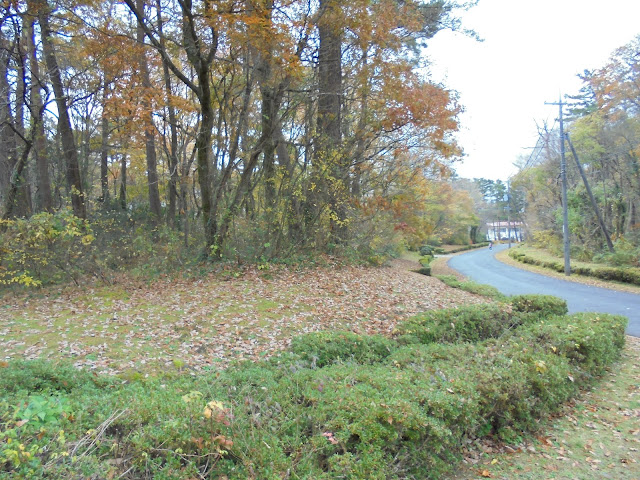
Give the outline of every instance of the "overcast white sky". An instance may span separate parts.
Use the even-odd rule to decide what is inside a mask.
[[[463,35],[446,31],[440,32],[430,41],[426,52],[432,63],[432,77],[460,93],[460,101],[466,110],[461,117],[461,128],[458,139],[466,154],[464,162],[456,167],[459,176],[467,178],[480,177],[505,180],[518,170],[512,165],[520,155],[528,156],[537,139],[536,123],[547,121],[552,124],[558,115],[558,106],[547,106],[544,102],[557,102],[561,94],[577,94],[582,84],[576,75],[586,70],[604,66],[613,51],[629,42],[640,33],[640,0],[480,0],[477,6],[462,15],[463,26],[476,31],[485,41],[480,43]]]

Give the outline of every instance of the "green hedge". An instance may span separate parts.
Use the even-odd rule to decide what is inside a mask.
[[[472,281],[466,280],[463,281],[452,275],[438,275],[437,278],[447,285],[453,288],[458,288],[468,292],[498,300],[505,300],[507,297],[496,288],[492,286],[484,284],[480,284]]]
[[[502,335],[507,331],[522,323],[522,317],[508,312],[504,306],[495,304],[481,304],[443,310],[432,311],[417,315],[397,326],[393,335],[403,343],[444,343],[477,342]]]
[[[308,361],[314,367],[319,368],[336,363],[351,361],[361,364],[375,363],[388,356],[394,347],[391,341],[387,338],[379,335],[365,336],[349,332],[317,332],[293,338],[290,349],[302,359]]]
[[[431,276],[431,267],[429,266],[424,266],[417,270],[416,272],[422,274],[422,275]]]
[[[424,267],[429,265],[433,259],[435,257],[432,255],[424,255],[419,259],[419,263]]]
[[[615,281],[637,285],[640,285],[640,270],[632,268],[617,267],[581,266],[571,266],[572,273],[584,276],[592,277],[610,281]],[[560,273],[564,273],[564,264],[559,261],[549,261],[537,259],[517,250],[511,250],[508,254],[510,257],[522,263],[539,266],[553,270]]]
[[[546,313],[563,311],[563,301],[544,297],[523,296],[512,299],[511,311],[504,305],[483,305],[425,313],[399,325],[393,339],[344,333],[315,333],[295,338],[290,350],[266,361],[237,363],[224,371],[198,375],[133,381],[103,380],[65,368],[15,361],[1,367],[0,414],[0,478],[191,478],[266,479],[297,478],[366,480],[411,478],[438,479],[457,464],[467,440],[494,433],[509,442],[536,426],[539,418],[553,411],[619,358],[624,342],[625,318],[600,314],[554,315]]]
[[[549,295],[540,295],[527,294],[523,295],[515,295],[510,298],[510,303],[514,312],[543,314],[544,316],[559,315],[565,315],[568,311],[567,302],[563,299]]]
[[[489,242],[479,242],[481,243],[472,244],[460,247],[453,249],[447,251],[447,253],[452,254],[479,248],[486,247],[489,245]]]

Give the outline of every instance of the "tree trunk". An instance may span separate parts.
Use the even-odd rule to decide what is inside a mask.
[[[318,98],[316,156],[316,170],[320,167],[319,180],[324,189],[330,211],[330,229],[334,242],[339,243],[346,241],[346,214],[347,188],[346,183],[348,170],[341,149],[342,131],[341,105],[342,101],[342,84],[341,53],[342,37],[340,3],[336,0],[320,0],[321,14],[318,25],[319,40],[318,63]]]
[[[20,194],[24,180],[23,176],[24,170],[27,164],[28,157],[33,143],[29,142],[25,146],[23,152],[17,160],[11,178],[9,190],[7,196],[5,212],[2,217],[5,220],[14,217],[14,210],[18,203],[17,199]]]
[[[109,201],[108,169],[109,147],[109,122],[105,111],[108,93],[108,83],[105,75],[103,90],[102,112],[101,125],[101,139],[100,162],[100,174],[101,194],[99,201],[104,206],[108,205]]]
[[[263,86],[260,88],[262,96],[261,110],[261,122],[262,134],[265,139],[265,145],[263,155],[263,168],[265,195],[265,209],[269,218],[270,225],[273,225],[273,217],[277,209],[276,200],[276,178],[275,157],[276,143],[274,137],[274,123],[276,119],[278,107],[275,101],[275,92],[270,88]]]
[[[16,148],[16,152],[14,160],[14,173],[22,160],[22,152],[24,148],[31,149],[31,145],[23,145],[31,141],[26,141],[25,124],[25,117],[26,95],[27,88],[26,79],[26,64],[28,55],[24,48],[28,41],[26,28],[21,33],[14,52],[14,57],[17,63],[16,68],[15,112],[14,125]],[[33,210],[31,195],[31,187],[28,177],[29,171],[21,169],[21,173],[18,182],[18,189],[16,198],[15,213],[18,217],[28,217],[32,214]],[[24,158],[25,166],[28,158]]]
[[[150,78],[150,74],[145,52],[144,42],[145,34],[142,26],[138,24],[136,32],[137,41],[140,46],[140,51],[138,59],[138,66],[140,75],[142,80],[143,92],[141,102],[142,106],[146,155],[148,191],[150,210],[154,217],[154,222],[159,220],[161,216],[161,207],[159,193],[157,167],[157,160],[155,144],[155,137],[154,133],[155,129],[152,116],[152,103],[150,97],[150,93],[152,89]],[[136,5],[139,12],[144,12],[144,5],[142,0],[136,0]]]
[[[178,169],[178,143],[177,120],[176,111],[171,98],[173,93],[168,61],[163,57],[163,75],[167,110],[169,119],[170,137],[170,141],[169,150],[167,155],[169,168],[168,199],[167,222],[169,226],[174,226],[176,219],[176,210],[178,198],[178,186],[180,179]],[[163,32],[163,27],[162,12],[160,0],[157,0],[157,5],[158,29],[161,48],[165,49],[165,38]]]
[[[12,167],[15,162],[15,134],[11,128],[12,120],[10,106],[11,91],[8,79],[8,71],[7,66],[9,58],[8,43],[3,37],[2,31],[0,29],[0,199],[4,205],[6,212],[7,196],[11,182],[12,172]]]
[[[127,191],[127,163],[126,156],[127,155],[123,154],[121,159],[120,176],[119,202],[122,210],[127,210],[126,189]]]
[[[231,223],[237,212],[243,198],[248,189],[253,171],[257,166],[259,157],[263,151],[265,140],[264,136],[259,141],[257,146],[251,154],[248,162],[246,163],[234,196],[230,204],[227,208],[222,218],[221,224],[216,239],[218,248],[221,248],[228,235]]]
[[[26,18],[28,31],[27,36],[29,43],[29,57],[31,73],[31,104],[32,128],[36,129],[34,140],[34,152],[37,176],[37,204],[39,209],[48,212],[53,212],[53,200],[51,190],[51,183],[49,173],[49,161],[46,150],[46,138],[43,115],[44,113],[44,106],[41,94],[42,85],[37,56],[37,50],[33,26],[35,22]]]
[[[197,157],[196,156],[198,179],[201,195],[203,222],[205,237],[205,256],[212,254],[217,255],[221,252],[211,252],[210,248],[216,245],[217,227],[217,223],[214,215],[212,215],[212,205],[210,169],[210,150],[214,117],[211,92],[208,80],[208,69],[201,71],[199,76],[202,93],[202,98],[200,98],[202,119],[196,141]],[[217,246],[213,248],[219,248],[219,244]]]
[[[4,210],[6,218],[13,216],[25,216],[29,213],[28,196],[28,191],[25,187],[26,183],[23,178],[27,159],[19,155],[18,146],[18,132],[24,129],[19,126],[13,117],[11,109],[11,101],[16,100],[18,96],[22,96],[20,84],[22,80],[18,80],[18,87],[14,97],[8,77],[9,73],[8,66],[12,53],[8,42],[2,36],[0,31],[0,178],[0,193],[4,198]],[[20,108],[16,106],[16,112],[20,112]],[[23,76],[18,73],[18,78]]]
[[[63,153],[66,163],[66,176],[71,195],[71,201],[74,215],[80,218],[86,218],[86,207],[81,178],[75,141],[69,115],[65,92],[54,48],[49,20],[49,10],[46,0],[38,0],[38,16],[41,29],[44,54],[48,72],[54,92],[58,114],[58,130],[62,143]]]

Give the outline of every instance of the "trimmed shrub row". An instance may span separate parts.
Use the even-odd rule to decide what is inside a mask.
[[[439,478],[459,460],[464,439],[494,433],[509,441],[518,437],[524,429],[535,428],[537,419],[553,410],[618,358],[624,343],[625,318],[599,314],[566,315],[566,303],[550,297],[518,296],[508,305],[481,305],[421,314],[400,325],[391,339],[343,332],[309,334],[294,339],[290,350],[266,361],[241,363],[215,375],[185,376],[174,379],[99,382],[63,369],[54,374],[42,367],[26,369],[23,361],[2,368],[2,378],[11,378],[12,387],[0,393],[0,478],[47,478],[104,477],[180,479],[184,478],[273,479],[284,478],[359,479]],[[36,393],[40,407],[59,414],[21,423],[25,404],[32,402]],[[72,382],[59,381],[68,374]]]
[[[428,245],[424,245],[420,247],[419,251],[420,255],[424,256],[431,255],[440,254],[444,254],[445,252],[444,248],[436,246]]]
[[[451,254],[474,249],[485,247],[489,246],[489,242],[479,242],[481,243],[472,244],[460,247],[445,252]]]
[[[571,271],[575,274],[607,280],[640,285],[640,270],[631,268],[615,267],[608,267],[572,266]],[[564,272],[564,264],[558,261],[546,261],[537,259],[517,250],[512,250],[508,253],[511,258],[523,263],[529,264],[551,269],[560,273]]]
[[[369,364],[379,362],[390,354],[392,347],[391,340],[380,335],[364,336],[349,332],[317,332],[294,338],[291,344],[291,351],[296,354],[303,360],[308,362],[315,368],[321,368],[335,363],[352,362],[359,364]]]
[[[480,284],[469,280],[462,281],[452,275],[440,275],[436,277],[447,285],[453,288],[457,288],[472,293],[501,301],[506,299],[507,297],[496,288],[492,286],[484,284]]]
[[[512,314],[506,310],[504,306],[493,304],[482,304],[471,306],[426,312],[413,317],[396,328],[395,336],[396,340],[403,344],[420,343],[424,344],[435,343],[444,343],[477,342],[502,335],[505,331],[513,328],[521,323],[521,317]]]
[[[511,297],[510,300],[511,305],[514,312],[527,313],[532,313],[541,314],[542,316],[559,315],[565,315],[568,311],[566,300],[549,295],[543,295],[525,294],[523,295],[516,295]]]

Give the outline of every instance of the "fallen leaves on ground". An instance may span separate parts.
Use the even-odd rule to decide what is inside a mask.
[[[39,296],[4,297],[0,310],[0,347],[4,360],[19,358],[71,358],[76,366],[110,374],[133,370],[147,373],[168,368],[195,371],[205,368],[224,368],[233,360],[254,360],[268,356],[288,346],[293,336],[320,330],[348,330],[364,334],[389,334],[400,321],[422,311],[487,301],[481,297],[459,290],[449,288],[436,279],[409,271],[415,264],[398,259],[391,267],[371,268],[348,266],[310,269],[299,271],[288,269],[266,272],[247,268],[238,277],[215,275],[194,279],[166,278],[148,284],[125,278],[113,286],[50,290]]]

